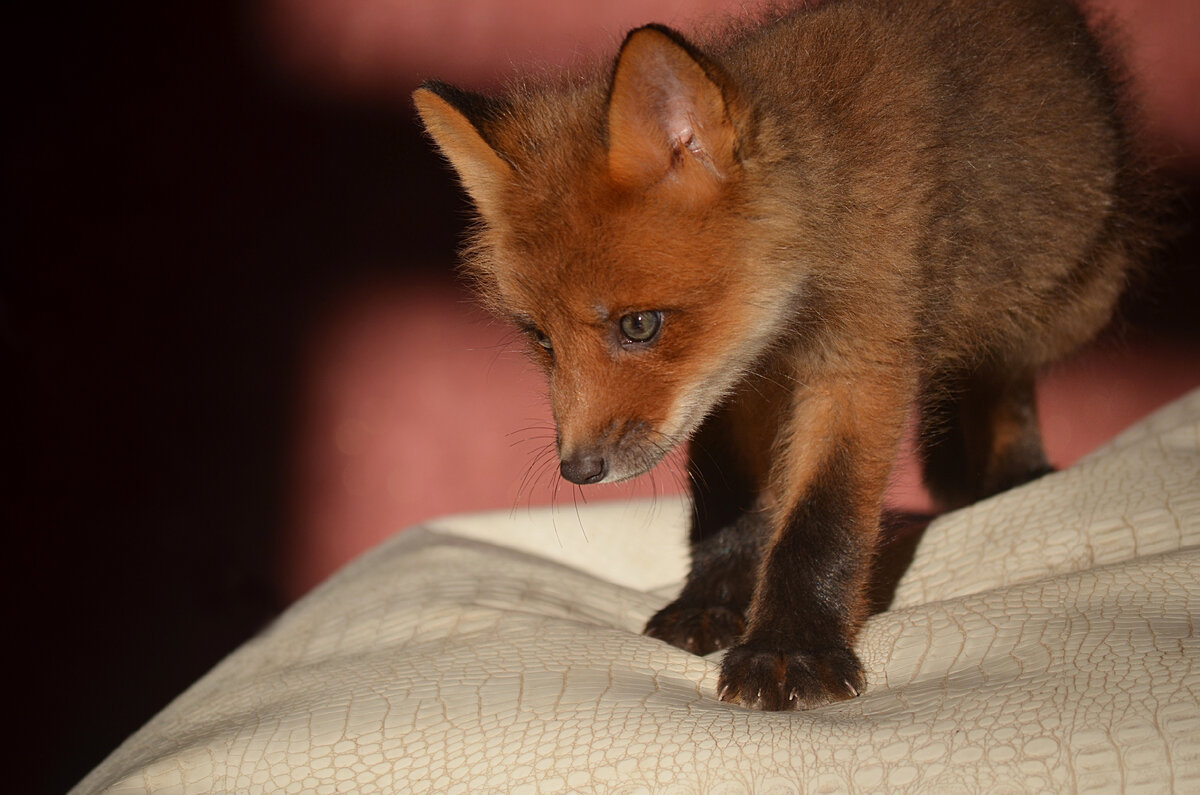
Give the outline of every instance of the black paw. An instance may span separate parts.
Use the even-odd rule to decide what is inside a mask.
[[[848,650],[823,650],[819,652],[795,651],[756,648],[744,645],[731,648],[724,658],[718,685],[718,695],[721,700],[754,709],[769,710],[804,710],[855,697],[865,689],[865,679],[861,665],[854,653]]]
[[[660,611],[649,620],[643,634],[659,639],[697,655],[702,655],[733,646],[745,631],[745,620],[741,613],[725,607],[695,607],[679,606],[673,603]]]

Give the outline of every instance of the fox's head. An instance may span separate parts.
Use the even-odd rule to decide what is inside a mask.
[[[534,354],[548,372],[562,476],[575,483],[612,482],[644,473],[697,429],[704,417],[734,389],[776,333],[791,297],[766,226],[774,214],[764,210],[754,184],[754,115],[725,70],[670,30],[651,25],[634,31],[625,40],[610,76],[490,99],[432,82],[413,96],[428,132],[457,171],[482,219],[466,262],[482,286],[485,300],[524,332]]]

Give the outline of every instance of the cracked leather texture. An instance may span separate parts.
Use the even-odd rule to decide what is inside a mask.
[[[129,739],[77,787],[77,792],[557,792],[1034,791],[1200,791],[1200,648],[1194,623],[1200,599],[1200,400],[1198,391],[1142,422],[1075,467],[938,520],[929,528],[889,610],[869,620],[858,643],[870,685],[860,698],[804,713],[755,713],[715,700],[719,656],[699,658],[638,634],[686,571],[685,507],[675,499],[444,519],[401,533],[341,571],[205,676]]]

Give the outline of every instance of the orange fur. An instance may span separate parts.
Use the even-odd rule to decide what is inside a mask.
[[[963,3],[847,0],[775,15],[698,47],[669,29],[651,25],[629,34],[612,69],[484,98],[433,82],[414,96],[421,117],[476,202],[482,220],[466,256],[485,301],[528,333],[532,351],[548,372],[563,476],[582,484],[644,473],[676,445],[693,439],[693,571],[679,598],[649,621],[647,633],[701,653],[733,645],[722,666],[721,698],[770,709],[813,706],[857,694],[865,684],[852,646],[866,611],[866,584],[888,472],[912,401],[921,406],[927,481],[946,504],[960,504],[1041,474],[1046,469],[1031,399],[1036,369],[1089,339],[1107,320],[1132,268],[1151,243],[1142,177],[1103,58],[1073,7],[1059,0]]]

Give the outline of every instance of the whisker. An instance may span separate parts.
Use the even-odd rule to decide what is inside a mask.
[[[550,502],[549,511],[556,540],[560,548],[563,548],[562,538],[558,528],[558,497],[562,481],[562,478],[555,478]],[[543,468],[542,473],[548,475],[548,468]]]
[[[544,446],[532,457],[518,486],[516,497],[514,501],[513,514],[519,506],[522,496],[526,497],[529,508],[532,509],[532,496],[535,485],[546,473],[556,459],[553,446]]]
[[[582,488],[578,484],[574,484],[573,495],[576,519],[582,535],[586,543],[590,543],[579,509],[578,499],[582,499],[586,506],[587,500]]]
[[[539,423],[536,419],[532,419],[526,420],[535,424],[521,427],[506,433],[505,437],[511,437],[521,433],[525,433],[540,432],[544,434],[553,435],[555,431],[555,427],[543,423]]]
[[[547,433],[541,433],[543,434],[531,435],[518,439],[510,440],[509,447],[516,447],[521,444],[532,443],[544,444],[548,441],[553,441],[555,435]]]
[[[549,447],[543,446],[536,451],[532,456],[526,469],[526,478],[523,478],[521,485],[523,488],[531,471],[545,465],[546,461],[550,456],[552,452]]]

